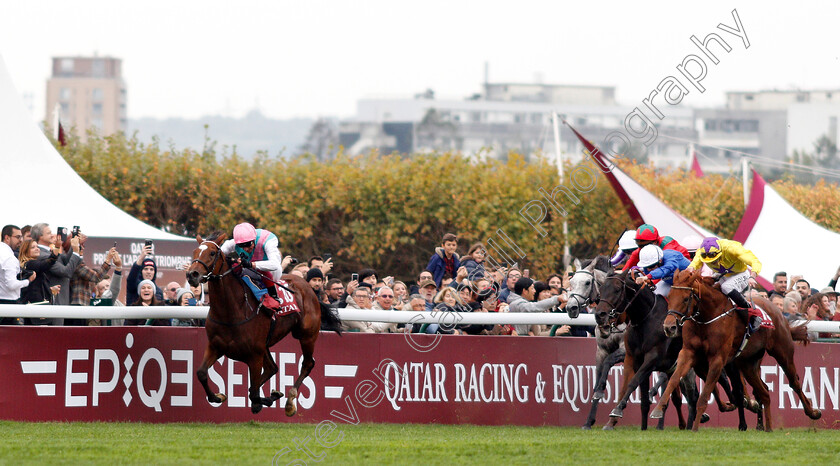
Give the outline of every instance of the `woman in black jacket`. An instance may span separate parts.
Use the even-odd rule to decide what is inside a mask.
[[[47,273],[55,262],[58,256],[53,252],[49,257],[40,257],[41,251],[36,242],[31,240],[27,240],[22,243],[19,255],[19,259],[23,276],[27,272],[35,272],[36,277],[27,287],[22,290],[21,299],[21,304],[33,303],[52,302],[53,293],[51,291]]]

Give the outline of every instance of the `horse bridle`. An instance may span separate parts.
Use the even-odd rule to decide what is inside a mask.
[[[736,309],[734,307],[723,313],[707,321],[701,321],[697,320],[697,314],[695,311],[699,308],[700,298],[699,292],[694,287],[682,286],[672,286],[671,289],[679,289],[692,291],[689,297],[689,302],[685,313],[669,309],[667,315],[673,315],[677,317],[677,324],[681,327],[686,320],[690,320],[700,325],[708,325],[732,313]]]
[[[619,317],[623,315],[630,307],[633,303],[641,294],[641,287],[619,313],[617,309],[618,304],[614,305],[602,297],[600,299],[608,304],[611,308],[608,314],[608,318],[610,323],[610,331],[612,332],[616,327],[616,323]],[[628,287],[626,280],[626,276],[622,277],[617,275],[611,277],[607,277],[607,279],[613,279],[620,280],[622,287],[622,291],[619,299],[617,303],[620,303],[624,301],[626,297],[626,291]],[[648,311],[648,312],[655,307],[658,295],[654,294],[654,303]]]
[[[568,300],[570,303],[573,299],[578,302],[581,308],[582,308],[592,303],[597,301],[592,298],[593,293],[597,291],[597,282],[593,273],[589,271],[585,270],[579,270],[575,272],[575,275],[579,274],[584,274],[588,275],[592,277],[592,284],[590,289],[589,296],[584,296],[580,294],[576,293],[572,293],[568,296]]]
[[[220,274],[213,274],[216,263],[222,254],[220,245],[212,241],[204,240],[199,247],[208,243],[213,245],[217,248],[217,252],[214,256],[213,260],[209,266],[199,259],[193,259],[191,264],[197,263],[203,266],[207,273],[199,277],[202,281],[219,280],[228,274],[232,272],[232,268],[225,272]]]

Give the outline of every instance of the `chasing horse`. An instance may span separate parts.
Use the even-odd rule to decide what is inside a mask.
[[[323,320],[326,329],[340,331],[340,321],[331,308],[318,300],[312,288],[300,277],[289,274],[269,274],[259,268],[260,260],[274,254],[265,252],[266,237],[273,234],[264,230],[256,230],[263,238],[252,238],[242,243],[236,242],[236,252],[246,252],[238,257],[225,254],[223,250],[231,248],[225,244],[226,234],[215,234],[206,239],[197,238],[198,246],[193,253],[193,260],[186,273],[188,281],[193,286],[207,282],[212,299],[205,327],[208,341],[203,360],[197,371],[197,377],[204,389],[209,403],[223,403],[227,396],[211,391],[208,382],[208,369],[222,356],[245,363],[249,369],[249,396],[252,412],[256,414],[265,406],[270,406],[283,395],[274,389],[268,397],[261,397],[261,387],[279,371],[269,351],[271,347],[290,333],[300,341],[303,358],[299,376],[286,394],[285,414],[292,417],[297,411],[297,399],[299,387],[315,365],[313,354]],[[253,227],[249,225],[245,229],[249,234]]]

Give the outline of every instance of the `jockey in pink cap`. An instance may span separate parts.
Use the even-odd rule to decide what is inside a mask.
[[[240,263],[243,269],[253,269],[270,276],[276,283],[280,281],[282,274],[282,256],[278,248],[279,242],[277,236],[267,230],[257,229],[249,223],[240,223],[234,228],[233,238],[224,242],[221,247],[221,252],[227,256],[234,255],[240,259]],[[263,297],[268,292],[273,295],[274,286],[270,286],[267,290],[261,289],[244,273],[241,278],[252,290],[257,298],[263,300],[263,304],[272,309],[277,301],[266,303]]]

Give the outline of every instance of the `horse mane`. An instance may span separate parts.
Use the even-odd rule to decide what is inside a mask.
[[[593,260],[594,264],[594,269],[599,270],[604,272],[608,272],[613,269],[610,263],[610,258],[603,255],[599,255]]]
[[[205,241],[210,241],[215,243],[219,243],[222,242],[227,239],[227,236],[225,232],[218,230],[217,230],[213,232],[207,237],[203,239],[205,239]]]

